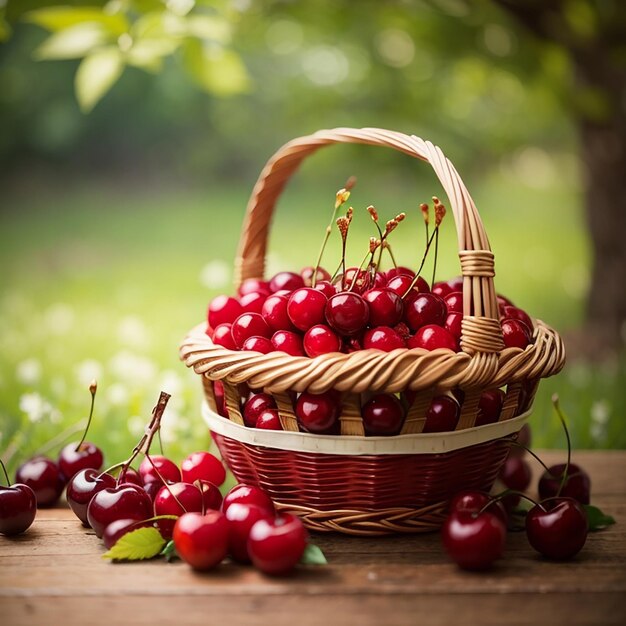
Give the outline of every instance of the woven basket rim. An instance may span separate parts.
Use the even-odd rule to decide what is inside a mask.
[[[442,433],[424,433],[400,435],[389,437],[373,436],[318,435],[302,432],[261,430],[237,424],[211,410],[206,402],[202,402],[202,417],[212,432],[241,442],[255,446],[299,452],[335,455],[363,456],[370,455],[440,454],[453,451],[505,437],[519,431],[531,415],[531,409],[513,418],[490,424]]]

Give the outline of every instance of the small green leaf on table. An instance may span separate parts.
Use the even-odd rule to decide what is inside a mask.
[[[313,544],[308,544],[306,548],[300,561],[301,564],[310,565],[327,565],[327,560],[321,549],[317,546]]]
[[[616,523],[613,517],[604,513],[598,508],[592,505],[584,505],[585,513],[586,511],[590,531],[600,530],[608,526]]]
[[[175,549],[174,541],[170,539],[160,552],[160,556],[164,556],[168,563],[178,558],[180,558]]]
[[[152,558],[160,554],[166,542],[156,528],[140,528],[122,536],[110,550],[103,555],[103,558],[119,561],[132,561],[148,559]]]

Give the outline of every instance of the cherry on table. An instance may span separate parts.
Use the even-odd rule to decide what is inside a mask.
[[[44,456],[37,456],[28,460],[17,468],[15,482],[27,485],[33,490],[37,499],[37,504],[38,508],[51,507],[57,502],[66,484],[66,480],[56,463],[52,460]]]
[[[275,351],[281,351],[293,356],[305,356],[302,337],[298,334],[294,332],[281,330],[274,333],[271,338],[272,345],[274,346]]]
[[[272,501],[267,493],[258,487],[241,484],[238,484],[232,488],[224,498],[222,506],[222,512],[226,513],[229,507],[234,503],[251,504],[262,507],[272,513],[276,512]]]
[[[179,482],[181,479],[181,474],[179,468],[174,462],[162,455],[150,455],[150,459],[144,458],[139,467],[139,473],[144,484],[154,481],[164,482],[163,481],[171,482]]]
[[[183,482],[179,482],[168,485],[164,485],[158,492],[154,500],[154,511],[155,515],[173,515],[180,516],[187,512],[203,512],[204,507],[202,494],[200,490],[197,486]],[[164,538],[169,540],[172,536],[175,520],[167,519],[159,519],[157,523],[159,530]]]
[[[408,339],[407,344],[408,348],[421,348],[430,351],[441,348],[450,350],[454,352],[459,350],[457,341],[448,330],[442,327],[434,324],[430,324],[420,328],[413,336]]]
[[[320,394],[314,394],[307,392],[301,393],[295,405],[295,413],[299,424],[305,431],[313,433],[324,433],[332,428],[338,420],[340,406],[338,401],[337,394],[331,391]]]
[[[203,509],[205,512],[211,510],[220,510],[223,502],[223,497],[218,487],[209,481],[203,480],[199,480],[194,483],[201,491],[203,504]]]
[[[226,477],[226,471],[221,461],[212,454],[208,452],[201,451],[192,453],[185,458],[181,464],[182,481],[189,483],[193,483],[198,480],[206,480],[218,486],[222,485]]]
[[[332,352],[338,352],[341,348],[341,339],[331,328],[324,324],[319,324],[313,326],[306,331],[303,341],[303,346],[306,353],[311,358]]]
[[[328,299],[325,310],[325,315],[328,322],[331,327],[340,334],[350,336],[357,334],[366,326],[369,318],[369,306],[362,296],[356,293],[350,292],[341,292]]]
[[[582,548],[586,541],[588,530],[588,521],[585,511],[580,503],[571,498],[563,498],[559,497],[544,501],[539,505],[534,506],[526,515],[526,531],[529,542],[534,549],[547,558],[557,560],[566,560],[576,555]]]
[[[37,508],[36,494],[28,485],[17,483],[11,485],[4,464],[0,462],[1,466],[8,484],[8,486],[0,486],[0,533],[9,536],[17,535],[26,531],[32,524],[36,516]]]
[[[174,545],[179,556],[193,568],[200,571],[207,571],[217,566],[226,556],[228,552],[229,534],[229,525],[225,516],[220,511],[209,511],[205,515],[195,512],[184,513],[176,522],[173,531]]]
[[[108,525],[119,519],[135,519],[141,521],[152,517],[153,508],[152,501],[148,495],[141,487],[127,483],[114,487],[104,489],[96,493],[91,500],[87,509],[87,519],[89,524],[93,529],[98,537],[102,537],[103,532]]]
[[[59,454],[58,462],[59,468],[64,476],[70,478],[80,471],[86,469],[100,470],[103,464],[104,459],[102,451],[94,444],[86,441],[81,443],[75,442],[68,444],[62,448]]]
[[[363,349],[375,349],[387,352],[400,348],[406,348],[406,344],[404,340],[394,329],[387,326],[379,326],[368,330],[364,333],[363,340]]]
[[[388,394],[376,394],[363,406],[361,411],[364,429],[367,435],[376,436],[389,436],[398,434],[401,430],[405,415],[404,409],[401,402],[394,395]]]
[[[569,497],[583,504],[590,504],[590,491],[591,483],[589,475],[581,468],[578,465],[570,463],[567,473],[567,477],[559,495],[563,497]],[[542,500],[555,497],[559,491],[566,464],[556,464],[548,468],[548,471],[544,471],[539,481],[538,488],[539,495]]]
[[[442,538],[445,549],[454,562],[463,569],[472,570],[484,570],[490,568],[496,560],[503,556],[506,537],[506,525],[498,515],[487,511],[478,514],[472,511],[457,510],[451,513],[446,520],[442,528]]]
[[[506,528],[508,517],[505,508],[500,501],[493,498],[488,494],[484,492],[472,490],[466,490],[457,493],[450,501],[448,510],[451,513],[458,511],[477,514],[483,510],[488,511],[501,519]]]
[[[300,519],[290,514],[284,513],[272,519],[260,519],[251,527],[247,545],[248,553],[254,565],[263,572],[270,575],[285,575],[292,571],[301,559],[308,542],[308,535]]]
[[[108,473],[101,473],[94,469],[85,469],[76,473],[67,485],[66,496],[69,505],[72,510],[85,527],[89,526],[87,515],[87,508],[92,497],[98,492],[104,489],[116,487],[116,479]]]
[[[257,505],[251,504],[233,503],[224,514],[229,522],[229,552],[233,559],[241,563],[250,563],[251,561],[247,546],[250,532],[255,523],[262,519],[270,520],[274,518],[274,513]]]

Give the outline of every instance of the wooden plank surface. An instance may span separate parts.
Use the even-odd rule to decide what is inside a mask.
[[[83,529],[70,511],[62,508],[39,512],[36,522],[24,536],[11,539],[0,537],[0,626],[75,624],[165,624],[260,625],[357,624],[361,625],[402,624],[500,624],[626,624],[626,451],[607,452],[576,452],[576,461],[591,473],[593,502],[617,519],[618,524],[604,531],[591,534],[582,553],[570,563],[554,563],[542,560],[527,544],[524,533],[509,533],[506,555],[491,572],[478,574],[459,571],[443,554],[438,534],[370,539],[350,538],[338,535],[315,535],[314,540],[325,551],[329,566],[301,568],[294,577],[280,579],[267,578],[250,567],[224,563],[214,572],[199,575],[180,562],[168,564],[162,561],[114,565],[99,558],[104,549],[91,531]],[[548,463],[560,461],[564,453],[541,453]]]

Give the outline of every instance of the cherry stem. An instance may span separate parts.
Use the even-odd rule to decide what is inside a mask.
[[[565,416],[560,407],[558,394],[554,394],[552,397],[552,403],[565,432],[567,443],[567,461],[562,475],[560,485],[555,497],[559,497],[567,481],[571,458],[571,442],[569,433],[566,422]]]
[[[81,447],[84,442],[88,432],[91,422],[94,408],[96,391],[97,391],[97,383],[94,379],[89,386],[89,390],[91,394],[91,403],[89,415],[85,429],[82,438],[76,447],[75,452],[79,452]]]
[[[524,493],[520,491],[507,489],[500,494],[493,496],[491,500],[483,506],[477,514],[478,516],[490,507],[493,504],[498,502],[510,495],[516,495],[532,503],[533,505],[538,506],[545,511],[545,509],[542,504],[536,501],[528,496]]]
[[[437,233],[440,225],[437,225],[434,230],[428,241],[420,266],[416,273],[414,278],[410,284],[406,292],[403,294],[402,299],[404,299],[411,291],[417,283],[420,275],[421,270],[422,270],[426,260],[431,244]]]
[[[162,441],[160,430],[160,428],[157,432],[158,442],[159,444],[160,454],[164,456],[163,446]]]
[[[148,460],[158,477],[174,499],[184,512],[188,512],[187,510],[172,491],[168,483],[161,474],[156,466],[153,461],[147,450],[145,453],[145,456]]]
[[[0,458],[0,466],[1,466],[5,477],[7,482],[7,486],[9,487],[11,486],[11,482],[8,475],[6,468],[2,460]]]
[[[551,476],[555,477],[545,463],[541,460],[539,456],[526,446],[523,444],[514,441],[512,444],[524,450],[540,463],[540,464]]]
[[[126,463],[126,461],[122,461],[115,464],[103,471],[98,475],[98,479],[99,478],[106,474],[109,474],[114,470],[118,468],[123,467]]]
[[[433,271],[432,277],[431,286],[434,285],[437,266],[438,252],[439,228],[438,230],[438,226],[435,230],[436,235],[435,238],[435,248],[434,252]]]
[[[385,244],[384,246],[387,250],[391,258],[393,264],[396,270],[398,266],[395,258],[390,245],[385,239]]]
[[[155,434],[159,430],[162,417],[168,402],[171,396],[168,393],[161,391],[159,399],[152,412],[152,416],[144,434],[135,447],[128,460],[123,463],[120,474],[124,474],[141,451],[147,454]]]
[[[363,265],[367,259],[371,254],[369,251],[368,252],[363,259],[359,265],[355,274],[347,291],[352,291],[357,281]]]

